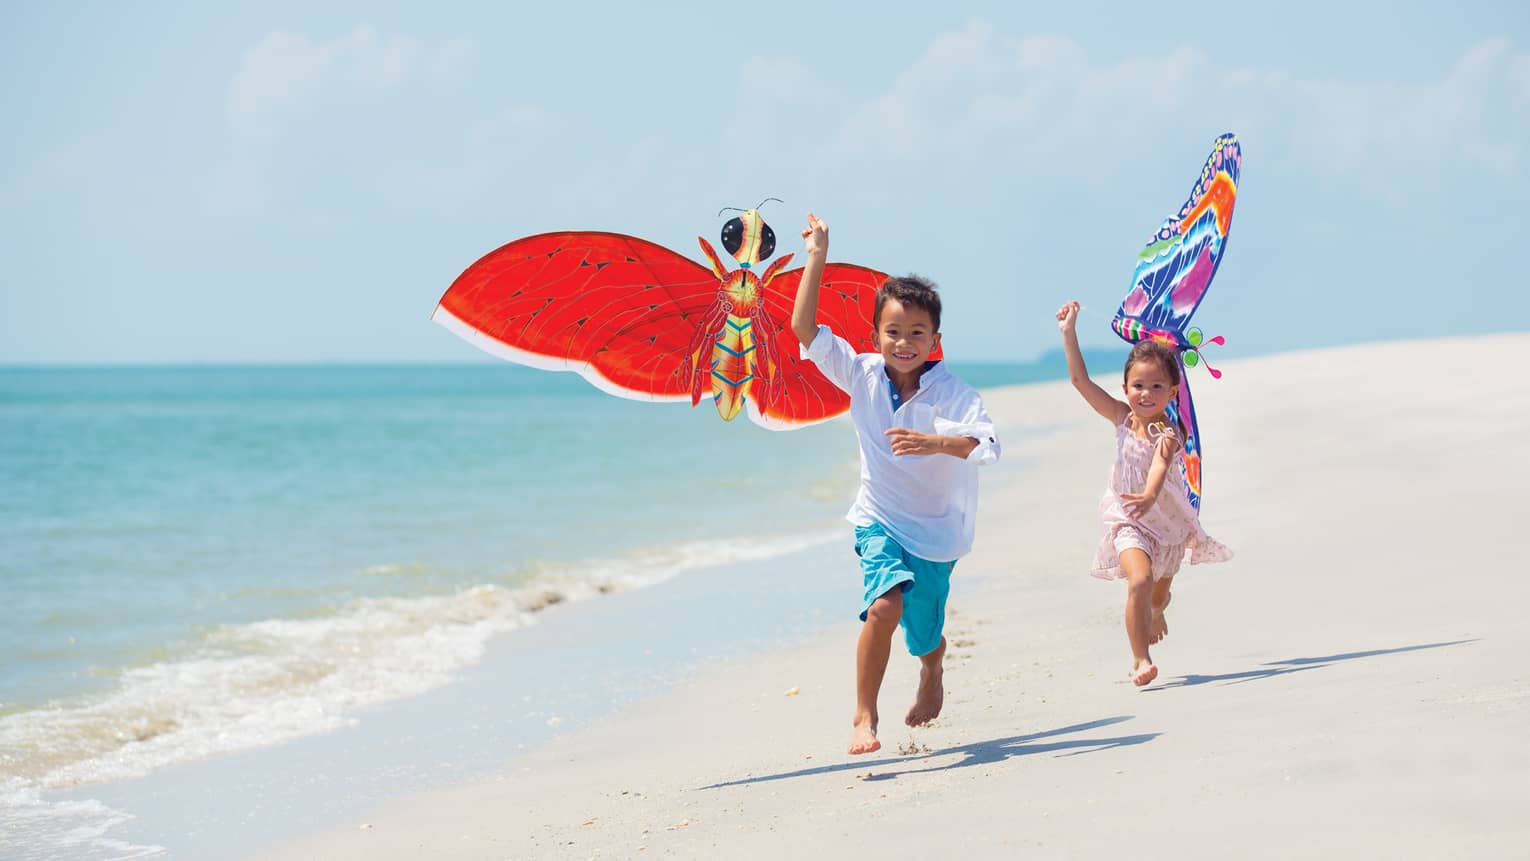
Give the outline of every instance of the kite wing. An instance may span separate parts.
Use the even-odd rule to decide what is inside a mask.
[[[1199,346],[1189,342],[1186,324],[1203,299],[1225,251],[1241,168],[1241,147],[1234,135],[1228,134],[1218,138],[1200,176],[1178,214],[1168,218],[1138,256],[1131,287],[1118,310],[1113,326],[1127,341],[1135,342],[1145,337],[1168,336],[1171,344],[1183,350]],[[1123,332],[1122,327],[1132,327],[1135,331]]]
[[[1167,411],[1170,418],[1185,430],[1181,466],[1187,496],[1193,507],[1199,510],[1201,499],[1201,439],[1196,422],[1196,417],[1185,365],[1181,359],[1180,370],[1181,381],[1175,402],[1171,403]]]
[[[1200,175],[1178,213],[1169,217],[1139,254],[1131,286],[1111,325],[1115,332],[1130,343],[1151,338],[1179,350],[1181,361],[1181,384],[1172,417],[1179,421],[1186,431],[1183,464],[1185,482],[1190,501],[1199,510],[1201,499],[1201,470],[1202,448],[1185,368],[1200,364],[1201,332],[1187,325],[1204,298],[1224,255],[1241,172],[1241,147],[1235,135],[1229,133],[1218,137]],[[1223,343],[1220,335],[1206,343]],[[1214,378],[1221,374],[1208,366]]]
[[[718,293],[718,279],[710,270],[665,247],[634,237],[607,232],[572,231],[541,234],[516,240],[484,256],[465,270],[445,292],[431,318],[489,353],[535,368],[577,372],[603,391],[626,398],[656,401],[691,401],[692,377],[688,356],[697,331]]]
[[[705,241],[703,247],[715,264],[712,270],[656,243],[621,234],[570,230],[517,239],[484,256],[465,270],[444,293],[432,318],[485,351],[511,361],[541,369],[577,372],[603,391],[635,400],[697,402],[708,383],[721,372],[716,350],[744,359],[731,381],[754,423],[776,430],[798,428],[844,414],[850,398],[801,355],[789,321],[803,269],[767,274],[762,282],[747,272],[726,273]],[[831,263],[824,268],[817,317],[860,352],[873,352],[875,294],[887,277],[883,273],[853,264]],[[738,334],[735,345],[726,334],[747,329],[763,349],[756,351]],[[761,285],[757,306],[746,313],[750,285]]]

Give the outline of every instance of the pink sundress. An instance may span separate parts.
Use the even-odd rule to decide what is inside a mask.
[[[1124,509],[1121,493],[1142,493],[1153,460],[1157,438],[1166,435],[1178,438],[1174,430],[1156,425],[1154,439],[1143,439],[1133,432],[1130,414],[1117,428],[1117,455],[1107,488],[1100,502],[1100,512],[1104,533],[1095,558],[1092,575],[1102,579],[1125,579],[1119,564],[1119,554],[1127,548],[1140,548],[1150,557],[1153,580],[1172,577],[1187,559],[1192,564],[1222,562],[1231,558],[1231,551],[1205,533],[1200,524],[1198,514],[1186,494],[1181,467],[1182,450],[1176,452],[1168,465],[1168,472],[1153,507],[1140,520],[1129,516]]]

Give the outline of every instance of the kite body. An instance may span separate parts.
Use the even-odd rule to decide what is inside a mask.
[[[1219,136],[1189,197],[1176,214],[1167,218],[1138,256],[1131,287],[1113,321],[1112,329],[1131,344],[1149,338],[1176,349],[1181,363],[1181,382],[1176,402],[1170,405],[1170,416],[1186,429],[1182,466],[1188,497],[1198,511],[1201,501],[1202,441],[1197,427],[1186,369],[1201,363],[1200,348],[1207,344],[1223,344],[1222,336],[1205,340],[1199,329],[1189,327],[1189,321],[1204,298],[1225,253],[1241,170],[1241,146],[1233,134]],[[1215,379],[1222,375],[1207,363],[1207,369]]]
[[[849,409],[849,398],[800,355],[789,321],[803,269],[783,270],[792,255],[779,257],[757,276],[752,269],[774,251],[774,234],[753,209],[725,224],[721,241],[741,267],[730,272],[707,240],[697,238],[710,266],[701,265],[655,243],[622,234],[586,231],[548,233],[515,240],[474,262],[445,292],[432,318],[491,354],[532,367],[577,372],[605,392],[637,400],[698,402],[709,396],[722,419],[730,421],[743,411],[758,425],[782,431],[834,418]],[[874,297],[886,275],[864,267],[830,262],[824,267],[818,317],[861,352],[872,352]]]

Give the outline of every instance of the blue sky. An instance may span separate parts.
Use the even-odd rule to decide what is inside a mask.
[[[1235,130],[1244,142],[1244,174],[1228,255],[1196,322],[1230,339],[1216,359],[1360,340],[1524,329],[1530,193],[1530,8],[1514,3],[1394,5],[1382,18],[1342,3],[1208,4],[1170,15],[1144,4],[908,4],[659,4],[424,4],[271,2],[259,4],[7,4],[0,14],[0,113],[0,363],[475,361],[481,354],[426,319],[443,289],[473,260],[512,238],[553,229],[604,229],[640,235],[700,260],[695,236],[716,237],[718,208],[783,198],[763,211],[791,251],[807,209],[831,224],[831,259],[932,276],[943,288],[947,353],[976,359],[1025,360],[1057,344],[1051,313],[1068,297],[1085,302],[1084,343],[1113,344],[1107,323],[1126,291],[1136,250],[1185,195],[1215,135]]]

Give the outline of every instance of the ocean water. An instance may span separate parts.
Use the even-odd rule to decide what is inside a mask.
[[[842,421],[782,434],[719,419],[709,405],[644,404],[607,397],[573,375],[542,373],[506,365],[0,369],[0,755],[0,821],[14,834],[69,831],[73,817],[103,826],[112,812],[45,803],[47,791],[139,776],[165,767],[343,726],[357,708],[429,691],[478,659],[490,637],[515,631],[547,605],[645,586],[728,560],[766,559],[839,538],[858,473],[852,430]],[[1059,361],[1027,365],[952,365],[979,387],[1058,377]]]

